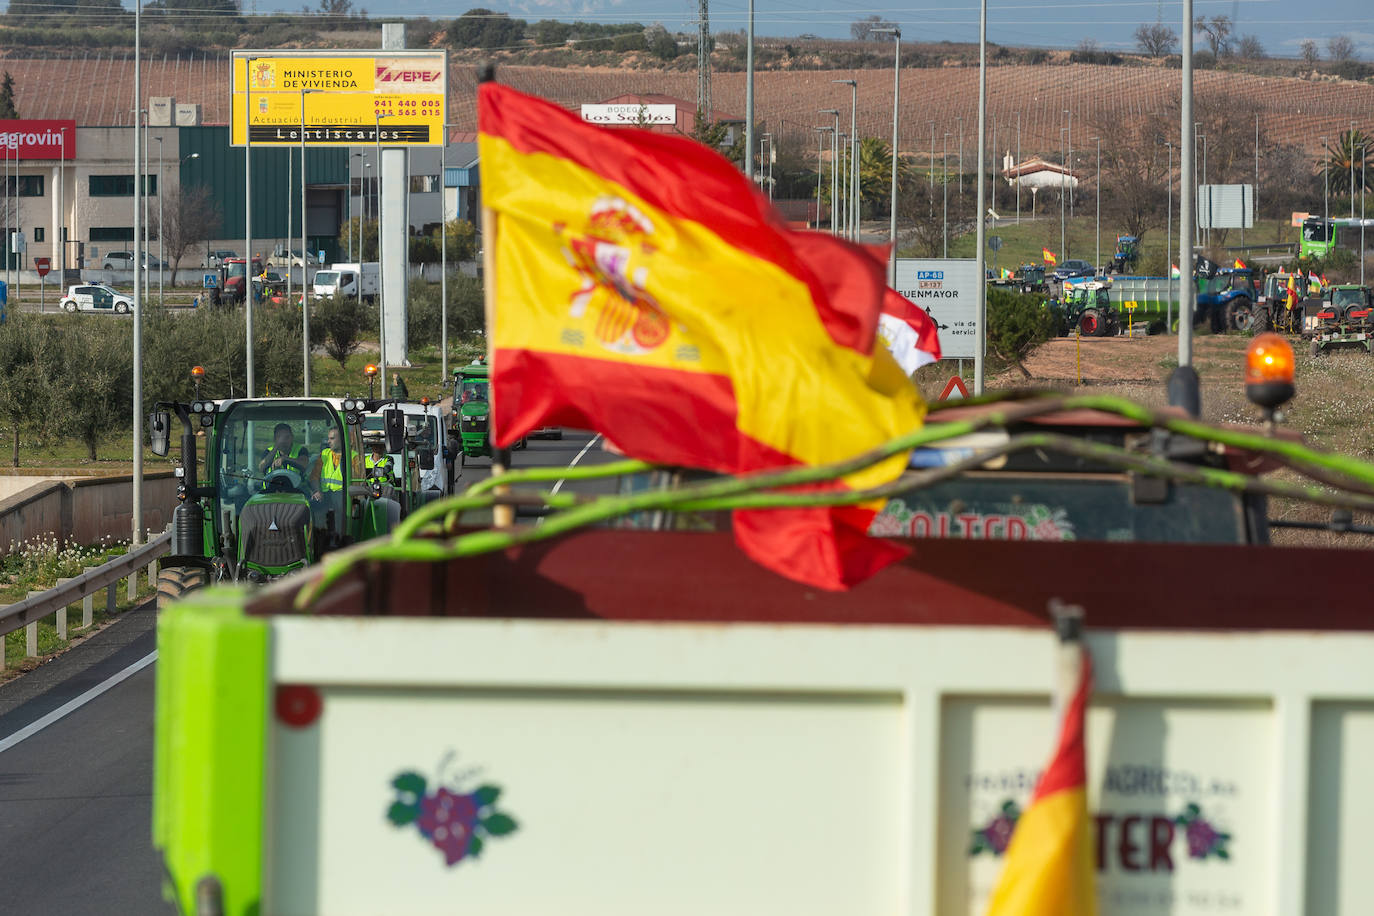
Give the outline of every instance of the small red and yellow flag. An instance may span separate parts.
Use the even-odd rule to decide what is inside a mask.
[[[1236,258],[1233,264],[1233,268],[1238,269],[1244,269],[1246,266],[1240,258]]]
[[[1057,265],[1057,260],[1056,255],[1047,248],[1042,248],[1042,254],[1043,262],[1048,265]]]
[[[1086,791],[1085,715],[1092,684],[1092,663],[1085,647],[1078,648],[1078,683],[1063,713],[1056,748],[1035,789],[1029,807],[1016,823],[999,880],[990,899],[986,916],[1095,916],[1097,909],[1094,874],[1093,826],[1087,810]]]
[[[599,431],[621,452],[647,461],[733,473],[831,462],[854,456],[921,425],[925,409],[919,393],[876,336],[887,288],[885,258],[822,233],[792,230],[733,164],[695,140],[638,130],[610,130],[586,123],[561,107],[491,82],[479,88],[478,116],[488,254],[494,259],[487,282],[493,379],[492,419],[496,445],[506,446],[537,425],[559,425]],[[904,553],[865,534],[873,508],[735,512],[736,540],[755,560],[790,577],[827,588],[847,588]],[[862,489],[894,480],[907,464],[899,454],[834,485]]]

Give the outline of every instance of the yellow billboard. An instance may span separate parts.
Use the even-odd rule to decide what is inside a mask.
[[[445,51],[321,52],[234,51],[230,142],[235,146],[300,146],[303,136],[307,146],[371,145],[398,146],[443,145],[444,139],[447,64]]]

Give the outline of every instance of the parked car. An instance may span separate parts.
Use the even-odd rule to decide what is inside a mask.
[[[1084,260],[1070,259],[1057,266],[1053,273],[1054,279],[1061,281],[1074,278],[1095,276],[1096,270],[1092,264]]]
[[[207,268],[217,268],[225,258],[237,258],[238,256],[236,251],[224,249],[217,249],[207,252],[206,260],[203,262],[202,267]]]
[[[300,249],[291,249],[289,256],[285,247],[278,245],[269,263],[276,266],[302,267],[304,261],[304,266],[313,267],[321,267],[317,252],[309,252],[303,257]]]
[[[102,268],[106,270],[132,270],[135,260],[133,252],[127,251],[109,251],[101,259]],[[144,256],[145,270],[167,269],[169,265],[165,262],[145,251]]]
[[[75,313],[84,311],[120,314],[127,314],[132,311],[133,301],[131,297],[117,292],[109,287],[97,284],[70,285],[67,295],[60,301],[60,308],[69,313]]]

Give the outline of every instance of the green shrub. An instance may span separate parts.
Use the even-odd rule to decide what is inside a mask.
[[[1034,347],[1048,340],[1053,333],[1053,317],[1039,297],[989,287],[987,298],[987,344],[993,352],[1019,369],[1027,379],[1032,377],[1020,360]]]

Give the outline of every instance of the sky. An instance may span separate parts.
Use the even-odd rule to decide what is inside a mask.
[[[993,43],[1047,47],[1074,47],[1089,37],[1105,50],[1135,48],[1132,34],[1140,24],[1160,19],[1179,30],[1183,3],[1154,0],[989,0],[988,37]],[[755,32],[763,36],[797,36],[807,32],[825,38],[849,38],[849,23],[875,14],[899,24],[907,41],[977,42],[979,6],[975,0],[952,0],[942,3],[920,0],[908,6],[885,0],[877,5],[846,4],[832,0],[755,0]],[[1313,38],[1324,51],[1328,38],[1341,33],[1353,39],[1360,59],[1374,62],[1374,1],[1365,0],[1194,0],[1194,16],[1228,15],[1239,21],[1238,35],[1254,34],[1272,57],[1297,57],[1302,40]],[[466,5],[445,0],[408,0],[404,7],[407,16],[447,19],[477,5],[529,20],[660,23],[672,31],[692,31],[696,29],[697,0],[474,0]],[[748,0],[709,0],[712,32],[744,29],[747,20]],[[261,11],[299,12],[302,3],[280,0],[243,0],[244,7]],[[381,13],[380,4],[354,0],[355,6]],[[1195,45],[1204,46],[1199,35]]]

